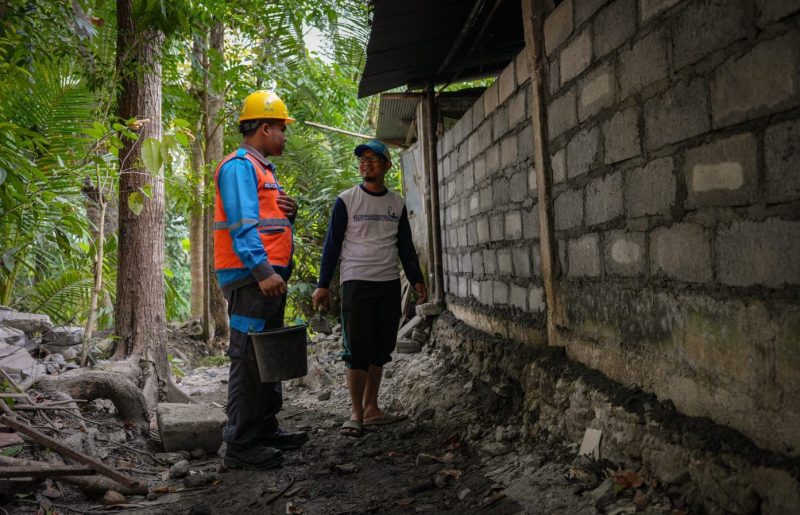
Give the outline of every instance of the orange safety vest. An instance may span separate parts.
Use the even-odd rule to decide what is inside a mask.
[[[291,222],[279,207],[277,203],[280,188],[272,171],[262,166],[260,162],[248,152],[243,156],[252,164],[256,172],[259,210],[259,219],[257,223],[257,229],[270,264],[274,266],[288,267],[291,263],[293,247],[293,232]],[[215,270],[245,268],[245,266],[236,254],[233,247],[233,241],[230,231],[246,223],[257,222],[253,220],[242,220],[228,225],[219,188],[218,178],[222,166],[231,160],[237,158],[237,150],[224,158],[217,167],[215,174],[216,193],[214,227],[215,263]]]

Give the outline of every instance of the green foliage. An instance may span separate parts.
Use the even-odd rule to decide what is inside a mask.
[[[197,366],[208,367],[220,367],[225,365],[229,363],[231,359],[226,355],[215,355],[211,356],[206,356],[200,359]]]

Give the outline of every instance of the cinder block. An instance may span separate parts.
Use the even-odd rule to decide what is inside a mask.
[[[504,238],[504,213],[495,213],[490,216],[490,233],[492,242],[498,241],[502,241]]]
[[[619,58],[619,71],[620,101],[651,84],[666,78],[669,73],[667,57],[667,41],[665,33],[661,30],[657,30],[636,41],[630,48],[621,52]]]
[[[536,191],[538,187],[536,171],[532,163],[528,170],[528,187],[530,192],[534,192]],[[536,199],[536,194],[531,195]]]
[[[510,96],[514,92],[516,88],[515,67],[515,63],[512,61],[501,73],[497,80],[499,82],[498,99],[499,104],[503,104]]]
[[[572,8],[573,0],[565,0],[558,5],[546,18],[544,24],[544,38],[546,53],[549,56],[569,37],[573,29],[573,15]]]
[[[724,0],[703,0],[688,3],[676,18],[673,31],[673,63],[676,70],[698,61],[712,52],[725,47],[747,35],[747,8],[744,2]]]
[[[486,160],[484,156],[482,156],[473,161],[473,172],[476,183],[482,183],[486,176]]]
[[[626,110],[618,112],[609,120],[603,124],[604,150],[604,163],[610,164],[622,161],[640,155],[640,149],[639,129],[638,116],[638,107],[634,106]]]
[[[795,30],[789,34],[761,43],[742,57],[729,59],[716,69],[711,86],[711,98],[714,127],[725,126],[800,104],[800,31]]]
[[[559,55],[560,67],[560,79],[562,85],[581,74],[590,64],[592,57],[592,43],[588,28],[585,29],[566,45]]]
[[[772,22],[777,21],[791,14],[800,10],[800,0],[758,0],[758,25],[762,27]]]
[[[517,55],[514,60],[516,68],[516,73],[517,81],[518,85],[521,85],[530,78],[530,71],[529,67],[528,58],[526,47],[521,50]]]
[[[767,129],[764,138],[764,149],[766,169],[766,198],[768,203],[773,203],[796,200],[800,199],[800,120],[796,119],[771,126]]]
[[[490,241],[489,220],[485,215],[477,219],[477,228],[478,242],[482,244]]]
[[[467,244],[467,230],[466,225],[461,225],[458,229],[458,245],[461,247],[465,247]]]
[[[758,196],[757,173],[757,140],[753,133],[745,133],[722,139],[709,144],[687,150],[684,168],[687,187],[687,205],[691,207],[733,205],[741,205],[755,202]]]
[[[529,118],[526,103],[526,96],[527,88],[524,88],[517,91],[517,92],[511,99],[508,105],[508,123],[509,127],[514,128],[521,122]]]
[[[473,222],[469,222],[467,225],[467,232],[468,236],[467,241],[469,246],[472,247],[477,246],[478,243],[477,228],[476,224]]]
[[[600,58],[619,47],[635,33],[637,24],[637,13],[635,0],[615,0],[597,14],[593,21],[594,40],[593,44],[595,59]]]
[[[530,253],[528,247],[517,247],[512,250],[514,273],[514,275],[519,278],[527,278],[531,277],[531,266]]]
[[[499,177],[494,181],[492,189],[493,189],[493,204],[496,206],[503,206],[507,204],[509,200],[509,183],[507,179],[503,177]]]
[[[485,119],[485,111],[484,100],[482,96],[471,106],[470,110],[472,114],[473,123],[473,127],[478,127]]]
[[[458,165],[459,169],[463,168],[469,160],[469,155],[468,146],[466,143],[462,143],[458,148],[457,153],[458,151]]]
[[[588,19],[609,0],[580,0],[574,5],[575,15],[575,24],[578,28],[584,21]]]
[[[622,172],[617,172],[594,180],[586,187],[585,204],[585,216],[586,224],[590,226],[606,222],[615,219],[623,214],[623,195]]]
[[[468,291],[467,278],[463,276],[457,278],[457,293],[459,297],[464,298],[468,297]]]
[[[559,57],[555,56],[548,61],[548,69],[547,73],[548,85],[548,89],[551,96],[555,96],[558,91],[560,87],[559,62],[558,58]]]
[[[713,277],[710,236],[709,232],[699,225],[687,223],[679,223],[666,228],[662,227],[654,230],[651,235],[650,248],[650,258],[653,274],[688,282],[709,282]]]
[[[480,301],[480,281],[472,280],[471,280],[469,284],[470,290],[470,294],[475,300]]]
[[[640,10],[642,23],[659,13],[678,3],[681,0],[640,0]]]
[[[597,234],[588,234],[576,239],[571,239],[568,243],[568,252],[569,264],[568,277],[597,277],[601,275],[601,266],[599,250],[599,238]]]
[[[645,233],[640,232],[610,231],[605,234],[604,243],[605,269],[607,274],[622,276],[632,276],[641,275],[644,271],[645,241]]]
[[[528,174],[524,168],[521,168],[510,177],[509,184],[510,184],[509,191],[509,200],[512,202],[519,202],[523,201],[530,196],[528,186]]]
[[[583,220],[583,189],[566,190],[555,198],[554,207],[554,225],[556,230],[565,230],[582,224]]]
[[[544,296],[544,290],[540,287],[535,286],[530,288],[529,295],[528,308],[530,312],[544,312],[546,308],[546,304]]]
[[[572,88],[561,96],[550,102],[548,106],[548,135],[551,140],[559,135],[575,126],[577,122],[576,101],[575,89]]]
[[[501,148],[500,152],[501,156],[501,167],[504,168],[515,165],[518,160],[518,154],[517,137],[512,135],[505,138],[500,142]]]
[[[528,289],[512,284],[510,290],[510,296],[509,303],[510,305],[523,311],[527,311],[527,303]]]
[[[645,115],[646,141],[648,150],[655,150],[667,144],[678,142],[706,132],[710,129],[708,104],[705,80],[699,76],[678,83],[661,96],[650,100],[645,105]]]
[[[477,132],[471,134],[467,140],[468,157],[470,161],[475,158],[481,151],[479,147],[478,140],[478,136]]]
[[[476,192],[470,195],[470,215],[474,215],[481,211],[480,210],[479,193]]]
[[[570,179],[586,173],[592,169],[597,159],[599,146],[599,129],[595,126],[588,129],[585,129],[577,133],[568,144],[567,149],[567,174]]]
[[[486,168],[487,176],[491,176],[500,170],[500,148],[499,144],[496,144],[489,146],[486,152]]]
[[[460,272],[470,274],[468,273],[472,273],[472,259],[470,253],[465,253],[459,257],[460,263]]]
[[[472,273],[475,275],[483,275],[484,272],[483,267],[482,251],[476,251],[471,254],[472,266]]]
[[[497,259],[498,271],[499,275],[508,276],[512,275],[513,271],[513,265],[511,253],[511,250],[507,248],[497,249]]]
[[[533,265],[532,270],[533,276],[542,276],[542,264],[540,247],[537,243],[532,246],[532,253]]]
[[[216,453],[222,442],[222,430],[226,420],[226,416],[223,410],[210,405],[194,404],[160,403],[157,407],[157,421],[162,444],[165,451],[170,452],[181,450],[193,450],[200,447],[210,453]]]
[[[492,289],[492,280],[487,280],[485,281],[479,281],[479,301],[483,304],[490,306],[494,304],[494,299]]]
[[[529,124],[517,134],[518,156],[519,161],[529,160],[532,162],[534,158],[534,142],[531,125]]]
[[[535,204],[532,208],[523,211],[523,237],[526,239],[539,238],[539,214],[537,204]]]
[[[522,238],[522,226],[521,213],[518,211],[512,211],[505,214],[505,240],[516,240]]]
[[[508,284],[502,281],[495,280],[493,283],[493,297],[494,305],[504,305],[508,303],[509,295],[509,288]]]
[[[488,212],[492,207],[493,190],[491,184],[488,184],[480,190],[480,212]]]
[[[463,172],[464,178],[464,187],[466,191],[471,190],[474,186],[473,163],[468,163],[464,168]]]
[[[552,155],[550,161],[553,174],[553,182],[556,184],[563,182],[566,178],[566,148],[562,148],[554,155]]]
[[[485,91],[483,95],[484,105],[484,116],[487,117],[495,110],[498,105],[498,92],[499,86],[497,81],[495,80]]]
[[[613,65],[604,65],[594,70],[584,78],[579,86],[578,101],[578,117],[581,122],[596,114],[603,109],[613,104],[615,84]]]
[[[632,218],[649,215],[667,214],[676,200],[676,180],[673,174],[673,161],[671,157],[655,159],[643,167],[629,171],[625,178],[625,201],[628,217]]]
[[[800,222],[770,218],[763,222],[738,221],[719,228],[717,233],[716,256],[717,272],[719,281],[724,284],[735,286],[763,285],[772,288],[777,288],[800,284]]]
[[[508,110],[506,106],[501,106],[495,110],[492,116],[492,134],[495,141],[501,138],[508,131],[509,125]]]
[[[484,273],[487,275],[491,275],[493,276],[497,274],[497,259],[496,250],[492,249],[485,249],[482,251],[483,257]]]

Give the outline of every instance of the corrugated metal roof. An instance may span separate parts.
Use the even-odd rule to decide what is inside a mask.
[[[449,83],[457,73],[460,80],[491,76],[502,70],[524,46],[520,1],[510,0],[484,1],[485,5],[450,65],[439,73],[437,71],[445,59],[465,24],[476,0],[376,0],[366,62],[359,86],[359,98],[402,86],[419,87],[428,82],[439,84]],[[484,21],[497,2],[499,4],[485,32],[472,53],[468,55]]]
[[[377,138],[385,140],[404,140],[410,123],[415,119],[417,105],[422,97],[397,97],[393,96],[387,97],[382,97],[380,101],[376,133]]]

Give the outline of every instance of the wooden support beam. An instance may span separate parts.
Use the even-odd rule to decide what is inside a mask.
[[[545,0],[521,0],[524,34],[526,46],[525,50],[531,75],[532,87],[531,115],[534,143],[534,165],[537,183],[540,238],[541,265],[547,306],[546,317],[548,345],[558,345],[556,327],[556,314],[558,310],[556,290],[557,264],[554,257],[556,253],[552,212],[552,174],[549,159],[549,137],[547,129],[546,88],[547,81],[546,60],[544,56],[543,31],[544,19],[547,12]]]
[[[20,422],[14,418],[4,415],[0,417],[0,423],[5,425],[64,456],[71,458],[87,466],[93,470],[129,488],[135,488],[141,486],[140,482],[127,476],[91,457],[74,450],[60,442]]]
[[[434,286],[434,301],[441,303],[444,299],[444,290],[441,235],[438,169],[437,144],[437,135],[436,131],[437,119],[437,113],[436,100],[433,86],[431,84],[427,89],[426,101],[424,108],[424,116],[426,120],[426,135],[425,139],[426,145],[425,152],[427,157],[426,162],[428,173],[431,199],[430,204],[430,226],[432,233]]]
[[[54,465],[46,467],[34,466],[0,466],[0,478],[4,479],[13,478],[22,478],[26,477],[39,478],[73,476],[85,476],[98,474],[96,471],[84,465]]]

